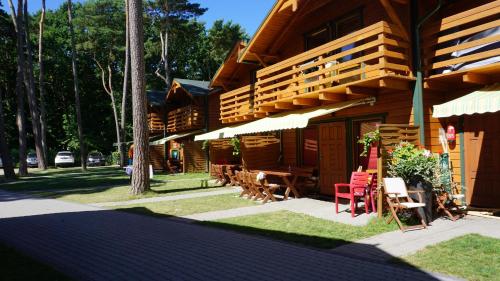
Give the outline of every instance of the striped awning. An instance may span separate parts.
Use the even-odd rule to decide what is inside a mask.
[[[494,84],[456,99],[433,107],[433,118],[440,118],[454,116],[478,114],[490,112],[495,112],[500,111],[500,83]]]
[[[198,134],[199,134],[204,131],[202,130],[196,130],[198,131],[193,131],[180,134],[176,134],[160,139],[149,143],[149,145],[160,145],[164,144],[168,141],[193,135]]]
[[[374,97],[366,98],[353,100],[312,108],[303,109],[289,112],[285,112],[261,119],[241,125],[223,128],[218,130],[201,135],[195,137],[195,140],[207,140],[223,138],[231,138],[235,136],[249,134],[299,128],[304,128],[308,126],[309,120],[321,116],[327,115],[340,110],[359,105],[368,104],[372,104],[376,101]]]

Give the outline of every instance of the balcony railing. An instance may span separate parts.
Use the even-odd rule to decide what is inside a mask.
[[[404,89],[408,88],[408,81],[413,80],[409,65],[409,44],[403,40],[399,28],[382,21],[298,55],[262,69],[257,72],[257,79],[254,102],[254,115],[258,117],[268,112],[297,108],[299,106],[317,106],[322,100],[329,101],[335,101],[348,99],[374,93],[381,87]]]
[[[491,71],[500,72],[500,0],[498,0],[442,19],[425,28],[422,43],[424,58],[424,69],[427,77],[441,77],[446,78],[451,74],[455,74],[473,70],[483,69],[486,74],[492,74]]]
[[[204,116],[202,107],[194,106],[191,105],[173,110],[168,113],[168,117],[167,132],[177,132],[195,129],[201,129],[204,125]]]
[[[150,134],[154,134],[163,133],[165,128],[165,126],[164,122],[158,114],[159,113],[151,112],[149,113],[148,114],[148,126],[150,133]]]
[[[242,87],[220,95],[220,112],[221,118],[222,123],[229,123],[241,121],[248,120],[253,118],[253,85],[249,85]]]

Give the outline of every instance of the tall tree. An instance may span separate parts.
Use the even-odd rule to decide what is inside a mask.
[[[85,15],[84,17],[79,17],[75,24],[84,30],[82,35],[80,44],[78,46],[85,51],[91,54],[99,70],[102,82],[102,86],[104,90],[110,98],[111,102],[111,106],[115,123],[116,139],[119,149],[121,145],[121,133],[114,87],[114,79],[121,71],[121,65],[119,62],[120,54],[123,49],[123,38],[125,34],[123,26],[124,24],[123,12],[124,8],[122,1],[112,0],[101,0],[99,1],[90,1],[85,4],[79,12]],[[121,154],[124,151],[120,150]]]
[[[185,24],[191,19],[203,14],[207,9],[200,7],[200,4],[196,3],[192,3],[188,0],[152,0],[148,2],[147,13],[154,25],[159,27],[157,31],[159,35],[159,42],[160,60],[156,65],[155,75],[163,81],[166,88],[169,88],[172,79],[171,72],[171,61],[169,55],[169,50],[172,48],[170,44],[171,38],[171,34],[179,24]]]
[[[46,114],[45,87],[44,71],[43,54],[43,42],[44,24],[46,11],[45,8],[45,0],[42,1],[41,13],[39,23],[38,49],[39,69],[39,82],[40,104],[40,122],[41,136],[42,146],[44,158],[48,161],[47,143],[47,139],[46,135],[47,133]]]
[[[28,1],[24,0],[24,37],[27,55],[26,65],[25,70],[25,86],[27,90],[28,103],[30,111],[33,134],[35,143],[35,147],[38,160],[38,167],[42,169],[47,169],[47,165],[43,149],[39,110],[37,98],[35,92],[35,88],[33,66],[33,54],[32,50],[30,37],[29,32],[29,24]]]
[[[20,176],[24,176],[28,175],[26,157],[27,159],[26,117],[24,110],[24,105],[25,105],[23,84],[24,80],[24,64],[25,66],[23,48],[24,44],[23,39],[23,0],[18,0],[17,7],[17,15],[12,0],[9,0],[9,4],[16,33],[17,45],[17,65],[16,88],[17,109],[16,122],[18,129],[19,153],[19,168],[18,172]]]
[[[5,178],[10,179],[15,178],[15,175],[12,158],[10,154],[9,145],[7,137],[8,133],[5,124],[5,119],[8,119],[7,115],[3,109],[3,96],[9,92],[9,84],[10,80],[15,80],[15,76],[11,74],[15,72],[13,67],[15,60],[14,52],[12,52],[15,48],[15,33],[14,26],[11,21],[9,21],[8,16],[0,9],[0,65],[3,65],[0,69],[0,158],[2,159]],[[0,7],[2,6],[0,2]]]
[[[2,160],[5,178],[10,179],[15,178],[15,174],[13,165],[12,158],[9,151],[9,147],[6,140],[5,131],[4,119],[3,102],[3,98],[2,87],[0,87],[0,156]]]
[[[75,35],[74,33],[72,19],[72,4],[71,0],[68,0],[67,6],[68,20],[68,24],[70,33],[71,43],[72,70],[74,83],[75,103],[75,107],[77,120],[78,132],[80,147],[81,168],[85,171],[87,167],[86,166],[86,152],[83,134],[83,130],[81,112],[80,97],[78,83],[78,79],[76,58]]]
[[[143,13],[142,0],[129,0],[129,11],[128,11],[130,22],[129,21],[131,64],[132,106],[133,114],[133,128],[134,144],[133,167],[132,182],[130,194],[140,194],[149,189],[149,149],[148,138],[149,133],[147,125],[147,102],[145,90],[145,73],[144,50],[143,25]]]
[[[236,42],[243,39],[248,39],[248,36],[244,30],[239,24],[235,24],[231,21],[225,22],[222,20],[216,20],[208,31],[205,46],[207,49],[208,53],[203,56],[205,64],[203,68],[205,75],[204,79],[210,80],[219,67],[224,61],[228,52],[229,52]]]
[[[125,144],[126,142],[126,109],[128,89],[129,76],[130,62],[130,57],[129,34],[129,29],[128,0],[125,0],[125,60],[124,69],[122,97],[121,110],[121,119],[120,117],[121,122],[120,127],[122,138],[122,143],[119,144],[120,154],[120,165],[123,166],[126,164],[125,158],[126,150]]]

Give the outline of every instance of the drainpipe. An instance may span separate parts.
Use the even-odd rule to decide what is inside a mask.
[[[423,85],[422,62],[421,56],[420,35],[420,30],[423,24],[443,6],[443,0],[439,0],[438,4],[433,10],[429,12],[422,18],[418,20],[418,4],[419,0],[411,0],[411,15],[413,50],[413,59],[414,71],[416,75],[416,78],[413,96],[414,120],[414,124],[419,126],[420,132],[420,144],[425,146],[425,136],[424,117],[423,94]]]

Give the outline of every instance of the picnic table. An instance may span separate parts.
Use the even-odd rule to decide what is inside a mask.
[[[266,170],[255,170],[251,172],[257,173],[262,172],[267,176],[272,176],[278,178],[283,182],[286,187],[285,193],[284,196],[284,200],[287,200],[290,193],[294,193],[293,194],[295,198],[300,198],[300,194],[296,187],[296,183],[299,176],[301,176],[297,173],[294,173],[293,170],[289,171],[285,169],[277,168],[278,169]]]

